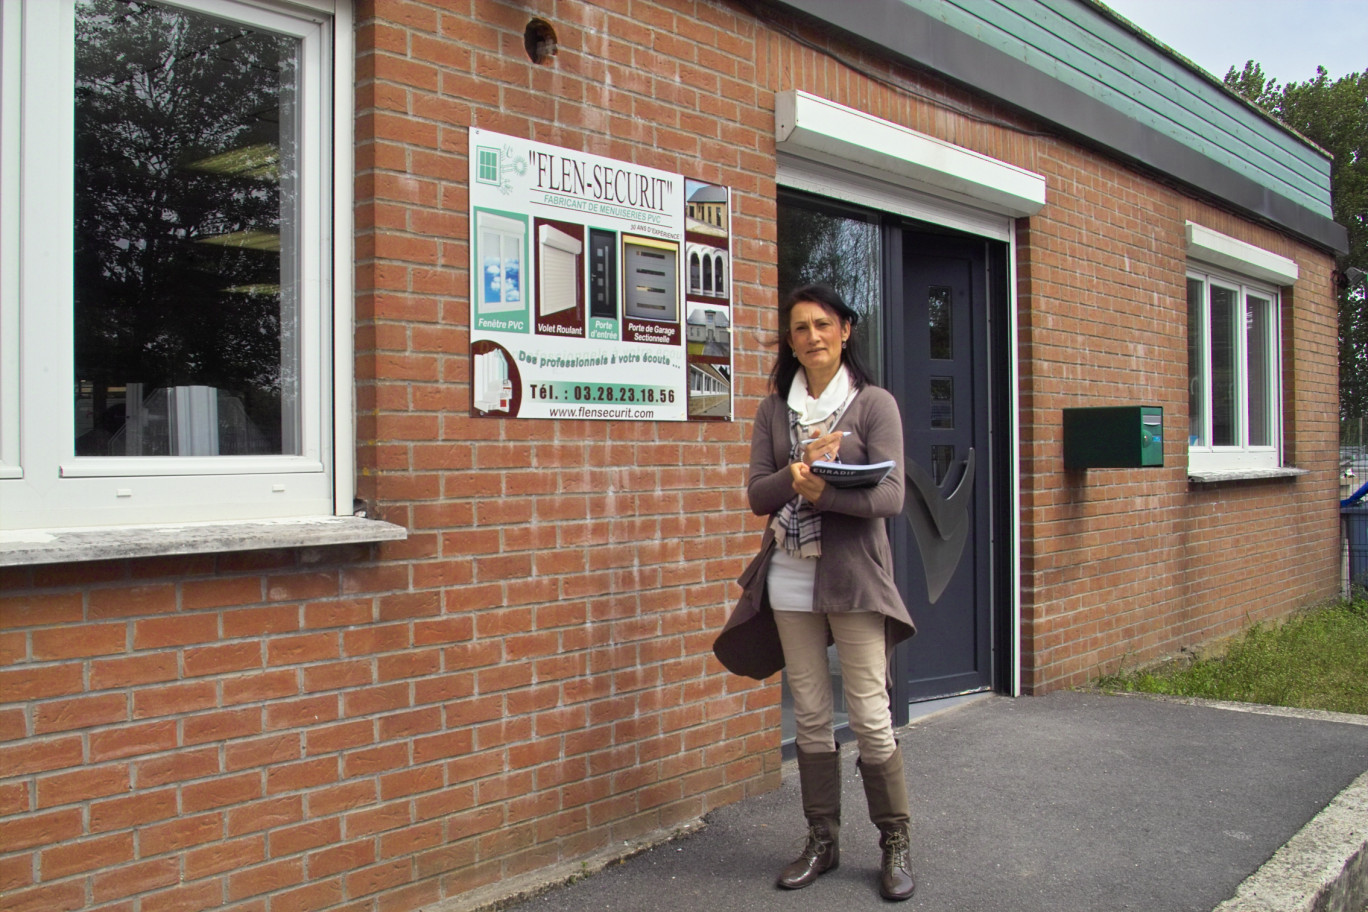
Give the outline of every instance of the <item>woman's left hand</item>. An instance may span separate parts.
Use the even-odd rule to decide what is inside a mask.
[[[796,462],[789,465],[793,480],[793,487],[794,491],[809,501],[816,503],[826,487],[826,482],[819,476],[812,473],[809,466],[803,462]]]

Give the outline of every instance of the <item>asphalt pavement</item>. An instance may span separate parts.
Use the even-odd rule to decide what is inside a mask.
[[[536,882],[504,883],[441,910],[482,909],[534,912],[748,912],[898,908],[910,912],[1359,912],[1368,902],[1368,717],[1068,691],[1041,697],[986,696],[922,718],[900,730],[912,803],[912,859],[919,886],[911,900],[895,905],[879,898],[877,832],[869,822],[851,744],[843,752],[843,816],[840,866],[800,892],[776,889],[773,877],[802,848],[804,832],[795,764],[785,763],[781,788],[716,810],[681,834],[618,861],[611,850],[590,866],[568,867]]]

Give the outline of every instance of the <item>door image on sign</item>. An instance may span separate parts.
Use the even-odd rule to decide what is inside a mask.
[[[679,286],[678,281],[678,244],[637,237],[623,236],[623,255],[624,291],[623,308],[625,316],[673,323],[678,321]]]
[[[522,220],[479,210],[476,215],[476,234],[479,245],[478,258],[482,272],[478,294],[477,309],[482,315],[524,310],[525,305],[522,282],[524,254],[527,234],[527,224]]]
[[[618,318],[617,296],[617,253],[615,232],[591,227],[589,231],[589,279],[590,283],[589,298],[590,316],[614,320]]]
[[[576,309],[579,301],[579,282],[581,270],[582,241],[553,226],[544,224],[538,227],[538,242],[540,247],[539,278],[539,315],[545,317]]]

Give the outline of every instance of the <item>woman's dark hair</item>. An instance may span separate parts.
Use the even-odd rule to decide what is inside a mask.
[[[852,337],[859,320],[859,313],[849,306],[835,289],[825,284],[811,284],[794,289],[781,301],[779,313],[779,334],[778,357],[770,375],[771,389],[786,397],[801,365],[788,342],[791,312],[798,303],[807,302],[817,304],[830,314],[851,327]],[[850,345],[842,351],[842,363],[848,371],[853,388],[859,389],[873,381],[858,354],[856,346]]]

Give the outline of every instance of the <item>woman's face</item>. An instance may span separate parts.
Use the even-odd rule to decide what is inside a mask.
[[[820,375],[834,371],[840,364],[843,343],[850,337],[850,324],[818,303],[810,301],[798,301],[790,311],[788,341],[800,363],[808,373]]]

